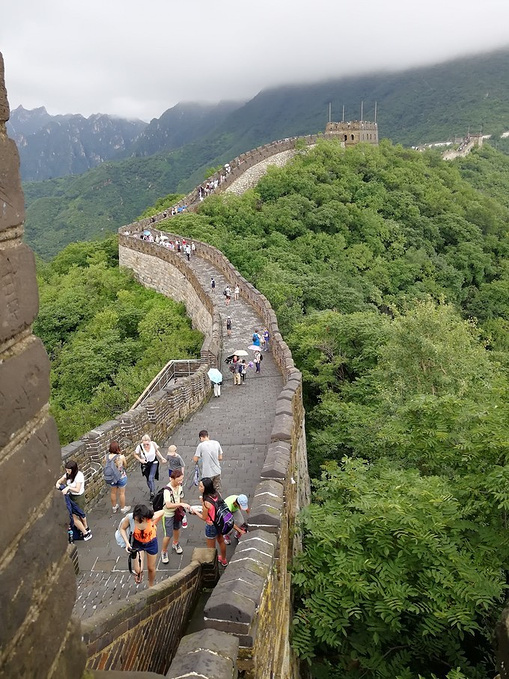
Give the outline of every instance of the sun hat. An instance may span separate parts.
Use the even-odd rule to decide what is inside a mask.
[[[248,508],[248,499],[246,495],[243,494],[239,494],[237,498],[237,502],[242,510],[247,510]]]

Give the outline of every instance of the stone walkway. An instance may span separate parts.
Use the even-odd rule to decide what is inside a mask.
[[[224,377],[221,397],[211,399],[198,411],[171,433],[166,441],[158,441],[165,455],[168,444],[175,444],[186,465],[185,480],[185,500],[191,504],[200,504],[196,487],[187,488],[195,469],[192,459],[199,441],[197,432],[207,428],[211,438],[219,440],[223,449],[222,475],[223,497],[233,493],[245,493],[252,500],[270,440],[276,400],[283,386],[282,377],[269,352],[264,354],[260,375],[255,375],[254,369],[249,371],[244,385],[234,386],[231,375],[224,362],[224,357],[251,344],[252,331],[261,328],[261,322],[250,306],[241,299],[227,307],[222,292],[226,284],[224,277],[207,262],[195,255],[190,263],[206,290],[210,290],[210,279],[213,275],[217,285],[214,297],[223,321],[223,349],[222,370]],[[76,543],[79,555],[80,572],[77,578],[78,593],[74,611],[79,618],[86,619],[103,607],[118,601],[128,601],[131,596],[146,587],[146,572],[143,584],[137,586],[127,568],[127,554],[116,544],[114,533],[123,515],[112,513],[108,492],[87,516],[94,535],[92,541]],[[181,556],[169,552],[169,563],[164,565],[158,555],[156,582],[175,573],[189,563],[194,547],[205,546],[204,523],[196,517],[188,516],[189,526],[181,531],[180,541],[184,551]],[[140,502],[148,503],[149,495],[145,480],[136,468],[130,472],[126,493],[126,502],[132,506]],[[162,465],[158,487],[165,485],[168,479],[166,465]],[[232,319],[232,337],[227,338],[225,327],[228,314]],[[226,549],[229,559],[235,548],[233,544]],[[162,529],[159,528],[159,547],[162,540]]]

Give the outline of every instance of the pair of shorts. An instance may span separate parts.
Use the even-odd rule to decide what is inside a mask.
[[[133,540],[132,549],[140,551],[144,551],[151,555],[157,555],[158,551],[158,544],[157,537],[145,543],[142,543],[135,539]]]
[[[111,482],[111,483],[107,484],[112,487],[116,487],[121,488],[126,486],[127,484],[127,475],[125,475],[116,483]]]
[[[171,535],[173,530],[179,530],[182,525],[182,521],[177,521],[174,515],[170,516],[165,516],[163,524],[164,529],[163,533],[165,538]]]
[[[214,524],[206,524],[205,529],[205,535],[208,539],[212,539],[216,538],[218,534],[218,530]]]

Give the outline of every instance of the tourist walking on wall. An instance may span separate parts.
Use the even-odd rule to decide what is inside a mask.
[[[253,361],[255,365],[256,373],[256,374],[260,374],[261,372],[261,362],[263,358],[260,351],[256,351],[255,354]]]
[[[116,513],[120,507],[121,512],[126,513],[132,508],[125,505],[125,488],[127,484],[127,475],[126,468],[127,464],[125,456],[121,453],[119,443],[113,439],[110,444],[108,452],[105,457],[104,473],[106,482],[110,489],[110,498],[113,512]]]
[[[151,441],[149,434],[142,435],[142,442],[135,448],[134,456],[141,464],[142,475],[145,476],[150,493],[150,499],[152,500],[155,493],[155,480],[159,478],[159,461],[165,465],[166,459],[161,455],[159,447],[156,442]]]
[[[177,446],[173,445],[169,445],[168,452],[166,458],[168,466],[169,477],[171,477],[172,472],[178,469],[182,470],[182,475],[184,474],[184,470],[185,466],[183,459],[177,452]]]
[[[232,323],[231,318],[232,317],[228,316],[226,321],[226,325],[227,335],[230,336],[231,336],[232,327]]]
[[[264,328],[262,335],[264,340],[263,350],[266,352],[269,350],[269,345],[270,335],[267,328]]]
[[[162,546],[162,562],[166,564],[169,562],[168,553],[168,547],[171,537],[173,537],[172,548],[177,554],[182,554],[183,550],[179,542],[180,531],[184,514],[184,510],[190,511],[190,505],[181,501],[183,493],[182,487],[183,477],[183,473],[179,468],[171,472],[169,485],[164,490],[163,523],[164,534]]]
[[[210,281],[211,288],[211,292],[214,293],[215,291],[216,283],[214,278],[212,276],[211,278],[211,283]]]
[[[205,535],[208,548],[215,548],[217,542],[219,549],[219,553],[218,560],[221,565],[227,566],[226,551],[226,546],[223,535],[219,532],[214,523],[216,511],[216,505],[221,496],[215,487],[212,478],[203,477],[199,484],[199,489],[202,495],[202,515],[197,514],[205,523]]]
[[[144,553],[146,553],[148,576],[148,584],[151,588],[155,581],[156,564],[158,551],[157,532],[157,524],[161,519],[163,515],[163,510],[154,513],[152,509],[143,504],[137,504],[134,508],[133,512],[134,530],[131,537],[128,536],[127,531],[130,521],[129,513],[121,522],[119,526],[119,531],[126,545],[126,551],[133,556],[135,580],[137,584],[141,583],[143,577]]]
[[[234,300],[236,301],[239,299],[240,289],[238,285],[239,284],[237,284],[234,289]]]
[[[261,342],[260,340],[260,336],[257,329],[256,328],[252,336],[252,344],[255,346],[260,346]]]
[[[69,498],[78,506],[81,511],[80,515],[73,512],[72,517],[75,525],[81,532],[85,541],[92,539],[92,533],[88,525],[87,518],[85,514],[85,479],[83,473],[79,471],[77,463],[72,460],[68,460],[65,464],[65,474],[56,481],[56,488],[61,491],[63,495],[69,495]]]
[[[194,462],[201,465],[201,476],[211,478],[215,489],[220,493],[221,487],[221,469],[220,462],[223,457],[223,451],[218,441],[210,439],[207,429],[199,432],[199,438],[200,442],[196,449],[195,457],[193,458]]]

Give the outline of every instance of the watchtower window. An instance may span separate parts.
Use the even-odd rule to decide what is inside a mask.
[[[354,141],[354,134],[351,134],[351,140]]]
[[[345,143],[347,140],[347,136],[345,133],[344,138]]]

